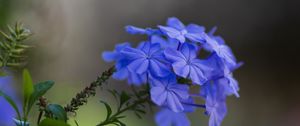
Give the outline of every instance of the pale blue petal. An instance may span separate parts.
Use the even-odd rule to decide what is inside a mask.
[[[167,23],[167,25],[174,28],[178,30],[182,30],[186,28],[185,27],[183,23],[177,18],[175,17],[170,17],[172,18],[168,18]]]
[[[190,79],[196,84],[203,85],[203,83],[208,79],[204,76],[204,72],[203,74],[202,70],[195,66],[191,66],[190,71]]]
[[[175,37],[180,43],[184,43],[186,40],[184,35],[179,35]]]
[[[187,60],[190,60],[196,58],[197,54],[196,56],[196,50],[193,45],[186,43],[184,43],[181,48],[181,51],[183,55],[184,55]]]
[[[155,121],[157,125],[158,126],[170,126],[172,125],[174,116],[171,116],[174,114],[170,112],[173,112],[167,109],[162,109],[161,111],[157,113],[155,117]]]
[[[105,51],[102,53],[102,57],[104,61],[109,62],[115,61],[117,59],[118,53],[110,51]]]
[[[170,110],[166,108],[164,108],[156,114],[155,119],[157,125],[160,126],[190,126],[190,122],[185,113],[179,112],[181,113],[177,113]]]
[[[189,87],[186,85],[174,84],[170,84],[169,89],[170,90],[172,91],[178,96],[182,99],[188,99],[189,97],[189,91],[188,93]]]
[[[228,46],[224,45],[220,45],[217,51],[217,54],[222,58],[228,63],[232,65],[236,65],[236,60],[232,52],[231,51],[231,50]]]
[[[181,77],[187,78],[188,74],[189,76],[190,69],[190,65],[189,67],[185,61],[178,61],[180,62],[176,62],[172,64],[173,69],[176,74],[177,75]]]
[[[144,44],[143,43],[140,49],[142,51],[146,54],[150,54],[149,53],[151,49],[151,43],[149,42],[143,42]]]
[[[148,53],[149,56],[153,55],[155,53],[161,53],[162,54],[161,48],[160,44],[156,43],[155,44],[151,44],[151,48]]]
[[[146,73],[145,73],[141,75],[139,75],[134,72],[128,71],[128,83],[130,84],[137,85],[138,86],[146,83],[146,79],[147,79]]]
[[[128,76],[128,72],[127,68],[123,68],[118,70],[113,74],[113,78],[119,80],[123,80],[127,78]]]
[[[121,54],[127,58],[128,59],[134,59],[141,58],[145,57],[145,55],[143,51],[133,48],[127,47],[125,48],[121,51]]]
[[[139,58],[141,59],[137,59],[131,62],[127,67],[130,71],[135,72],[138,74],[141,74],[146,72],[148,68],[149,64],[149,61],[145,58]]]
[[[185,37],[194,42],[199,42],[203,44],[206,42],[204,35],[205,37],[205,33],[187,33],[185,36]]]
[[[160,44],[161,47],[164,48],[168,47],[169,43],[168,45],[168,41],[167,41],[163,38],[162,37],[157,35],[153,35],[152,37],[151,35],[151,43],[155,43],[153,44],[157,43]]]
[[[156,60],[152,59],[151,61],[150,59],[150,70],[152,74],[153,72],[154,76],[163,77],[168,75],[169,73],[168,67],[164,64]]]
[[[125,27],[126,31],[130,34],[134,34],[132,35],[137,34],[145,34],[146,32],[146,30],[142,28],[137,27],[129,25]]]
[[[182,112],[184,110],[183,106],[180,101],[176,95],[176,94],[169,92],[167,95],[167,102],[168,106],[172,111],[177,112]]]
[[[186,28],[189,33],[201,33],[205,32],[205,28],[202,26],[201,26],[194,24],[189,24]]]
[[[166,49],[165,49],[164,53],[165,57],[169,60],[171,60],[171,62],[184,61],[186,61],[186,59],[184,55],[180,52],[174,49],[168,48]]]
[[[164,26],[158,26],[162,32],[166,34],[171,38],[176,38],[181,35],[180,31],[177,30],[173,28]]]
[[[164,104],[167,98],[167,94],[169,94],[165,91],[165,87],[157,86],[156,87],[152,87],[150,92],[151,94],[151,100],[158,105],[160,105],[160,106]]]

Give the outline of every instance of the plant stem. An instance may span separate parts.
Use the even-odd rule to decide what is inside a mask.
[[[70,104],[66,105],[64,108],[66,112],[71,112],[76,113],[76,110],[78,110],[80,106],[85,105],[83,104],[87,103],[87,99],[91,96],[95,96],[96,92],[96,88],[99,86],[103,86],[101,85],[106,82],[112,75],[116,70],[114,66],[103,72],[101,76],[97,77],[98,78],[87,87],[80,92],[76,94],[76,96],[71,100]]]
[[[97,125],[98,126],[104,126],[112,123],[112,121],[113,123],[115,118],[116,118],[121,114],[131,109],[136,107],[137,105],[145,103],[149,101],[149,97],[144,97],[146,98],[140,99],[136,101],[132,104],[124,108],[119,110],[114,114],[104,121]]]

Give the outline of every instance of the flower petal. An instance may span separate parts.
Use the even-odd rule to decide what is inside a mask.
[[[206,29],[202,26],[201,26],[194,24],[189,24],[186,28],[189,33],[203,33],[205,30]]]
[[[182,46],[181,51],[183,55],[184,55],[187,60],[190,60],[196,58],[196,50],[194,46],[188,43],[184,43]]]
[[[145,55],[143,51],[133,48],[129,47],[124,48],[121,52],[121,54],[125,56],[126,57],[128,58],[126,59],[135,59],[145,57]]]
[[[167,76],[169,73],[168,67],[164,64],[156,60],[152,59],[151,61],[150,59],[150,68],[151,74],[152,72],[155,76],[162,77]]]
[[[175,28],[163,26],[158,26],[162,32],[166,34],[171,38],[177,38],[175,37],[180,36],[180,31],[176,30]]]
[[[171,62],[186,61],[186,59],[184,55],[180,52],[174,49],[168,48],[166,50],[165,48],[164,54],[167,59],[171,60]]]
[[[169,90],[173,91],[174,95],[175,94],[182,99],[188,99],[189,98],[189,94],[188,91],[189,87],[186,85],[174,84],[170,84],[169,89]]]
[[[190,77],[193,82],[197,84],[201,85],[208,79],[204,76],[204,72],[203,74],[202,70],[195,66],[191,66],[190,71]]]
[[[151,94],[151,100],[158,105],[163,105],[165,102],[167,98],[167,92],[166,92],[164,87],[158,86],[154,86],[156,87],[152,87],[150,92]]]
[[[104,51],[102,54],[102,59],[103,57],[104,61],[109,62],[115,61],[117,58],[118,54],[116,52],[110,51]]]
[[[135,72],[138,74],[141,74],[147,71],[149,65],[149,61],[145,58],[139,58],[141,59],[137,59],[131,62],[127,67],[130,71]]]
[[[174,28],[178,30],[182,30],[185,29],[185,26],[178,18],[174,17],[170,17],[172,18],[168,18],[167,23],[167,25]]]
[[[128,32],[130,34],[134,34],[132,35],[139,34],[145,34],[146,32],[146,30],[142,28],[137,27],[129,25],[125,27],[127,33]]]
[[[176,62],[172,64],[173,69],[176,74],[177,75],[181,77],[187,78],[189,74],[190,70],[190,66],[188,65],[187,64],[187,63],[183,61],[178,61],[180,62]]]
[[[187,33],[185,36],[185,37],[194,42],[199,42],[203,44],[205,43],[205,40],[206,42],[204,35],[205,37],[205,33]]]
[[[167,104],[172,111],[177,112],[182,112],[184,110],[183,106],[180,101],[176,95],[176,94],[169,92],[167,95]]]

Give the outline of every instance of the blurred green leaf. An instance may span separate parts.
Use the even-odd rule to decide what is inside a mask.
[[[70,126],[70,125],[64,122],[65,121],[50,119],[51,118],[47,118],[43,120],[39,125],[40,126]]]
[[[0,90],[0,96],[3,96],[4,98],[11,106],[16,112],[18,116],[19,120],[21,117],[21,115],[16,103],[13,101],[11,97],[7,95],[3,92]]]
[[[111,116],[112,113],[112,110],[110,106],[109,107],[109,103],[108,105],[105,101],[99,101],[105,105],[107,112],[106,120],[107,119]]]
[[[66,122],[67,120],[67,114],[63,107],[61,105],[55,104],[49,104],[46,109],[47,112],[50,112],[53,118],[59,120]]]
[[[54,85],[54,81],[43,81],[45,82],[40,82],[35,85],[34,86],[34,91],[30,97],[28,104],[28,111],[30,111],[30,110],[34,104],[39,98],[40,97],[41,97]]]
[[[24,97],[23,110],[26,114],[26,110],[25,109],[28,104],[28,102],[30,98],[30,97],[34,91],[34,88],[31,76],[28,70],[26,69],[24,69],[23,72],[23,92],[24,94],[23,95]]]
[[[129,101],[130,97],[131,98],[127,93],[123,91],[121,94],[120,99],[120,106],[122,106],[125,102]]]

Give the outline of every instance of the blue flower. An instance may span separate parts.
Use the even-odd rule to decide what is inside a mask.
[[[127,78],[129,84],[138,85],[144,84],[146,81],[146,74],[140,75],[134,72],[129,71],[127,68],[127,65],[131,62],[124,56],[123,56],[121,52],[124,48],[129,47],[130,47],[130,44],[128,42],[124,42],[126,43],[117,44],[114,51],[106,51],[102,53],[102,55],[103,59],[107,62],[110,62],[115,61],[116,63],[115,68],[116,66],[116,71],[113,75],[113,78],[119,80],[123,80]]]
[[[204,97],[206,101],[206,112],[209,116],[209,126],[220,126],[223,120],[227,113],[226,100],[225,88],[224,85],[216,83],[210,84],[212,83],[206,83],[204,87],[203,88],[205,91],[202,92]]]
[[[237,97],[240,97],[239,93],[238,95],[239,88],[237,80],[234,78],[232,73],[229,69],[225,69],[224,72],[224,78],[223,82],[220,83],[228,84],[227,85],[228,89],[227,90],[227,94],[229,95],[233,94]]]
[[[128,47],[122,50],[121,52],[130,62],[127,67],[131,72],[134,72],[138,74],[143,74],[147,72],[148,72],[153,76],[163,77],[168,75],[169,73],[169,69],[163,56],[163,52],[161,49],[160,44],[153,44],[150,42],[144,42],[140,44],[138,48],[134,48]]]
[[[168,19],[167,24],[169,26],[158,26],[162,32],[166,34],[169,37],[177,40],[182,43],[183,43],[186,41],[186,37],[187,38],[192,41],[199,42],[204,42],[203,35],[205,35],[205,28],[201,26],[194,24],[190,24],[187,26],[186,26],[178,19],[174,17]]]
[[[151,43],[156,43],[160,44],[161,48],[164,49],[168,48],[177,49],[179,42],[173,39],[167,39],[167,40],[161,36],[157,35],[152,35],[150,39],[151,39]]]
[[[183,100],[187,100],[189,97],[188,91],[189,89],[188,85],[178,84],[176,78],[172,76],[166,79],[157,80],[153,80],[151,81],[151,85],[152,85],[150,93],[151,93],[151,98],[153,102],[160,106],[168,106],[168,108],[175,112],[182,112],[184,109],[184,107],[182,103],[180,102]]]
[[[213,36],[212,35],[208,36],[209,35],[204,35],[205,40],[206,42],[204,46],[204,48],[208,50],[209,51],[215,52],[225,63],[231,66],[236,66],[237,64],[236,59],[230,48],[230,47],[227,46],[222,38]]]
[[[147,40],[139,44],[136,48],[130,47],[128,43],[117,45],[115,51],[103,53],[103,57],[107,62],[115,61],[115,66],[117,70],[113,77],[120,80],[127,79],[129,84],[139,85],[144,84],[149,84],[150,88],[150,96],[152,101],[163,109],[157,114],[155,119],[158,126],[188,126],[191,124],[184,113],[194,112],[196,108],[202,108],[206,109],[206,114],[209,115],[209,126],[220,126],[227,113],[226,100],[226,96],[233,95],[239,98],[239,88],[237,80],[233,76],[233,72],[243,64],[237,61],[232,51],[221,36],[214,35],[216,27],[212,28],[208,33],[205,33],[205,28],[195,24],[184,25],[179,19],[173,17],[168,19],[167,26],[158,25],[159,29],[145,28],[146,29],[133,26],[127,26],[126,31],[131,34],[138,34],[147,35]],[[184,78],[194,84],[201,85],[200,94],[189,94],[189,85],[177,82],[177,77]],[[205,100],[205,105],[194,103],[194,98],[200,96]],[[202,58],[202,50],[209,53],[207,57]]]
[[[16,117],[16,113],[12,107],[10,105],[4,98],[0,96],[0,113],[1,111],[0,118],[0,125],[3,126],[10,126],[14,125],[13,117],[14,118]],[[17,99],[18,98],[14,96],[14,91],[12,87],[11,86],[13,78],[10,76],[6,76],[4,77],[0,77],[0,90],[4,92],[10,96],[20,105]]]
[[[129,25],[125,27],[126,31],[130,34],[134,34],[132,35],[138,34],[142,35],[144,34],[148,35],[161,34],[161,32],[159,30],[155,29],[147,28],[145,29]]]
[[[176,74],[177,75],[185,78],[189,78],[195,83],[201,85],[205,82],[207,81],[207,79],[205,75],[205,71],[209,71],[212,69],[211,68],[205,65],[203,60],[198,59],[197,57],[196,50],[193,45],[187,44],[189,43],[184,43],[181,47],[180,51],[178,51],[174,49],[166,49],[164,53],[166,57],[172,64],[173,69]]]
[[[120,51],[127,47],[130,47],[130,44],[127,42],[119,44],[118,44],[115,46],[115,50],[113,51],[104,51],[102,54],[102,58],[105,60],[103,61],[110,62],[117,61],[123,58],[121,55]]]
[[[155,119],[157,125],[160,126],[190,126],[190,122],[188,118],[185,113],[181,112],[177,113],[170,110],[166,108],[162,108],[164,109],[160,109],[162,110],[156,114]]]

